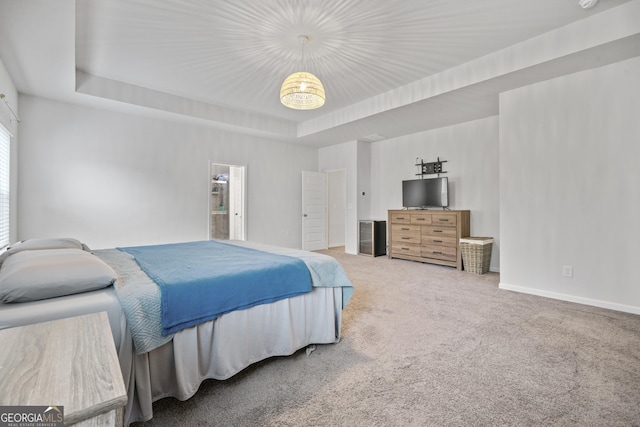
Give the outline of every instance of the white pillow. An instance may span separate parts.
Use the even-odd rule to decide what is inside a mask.
[[[113,269],[96,256],[81,249],[74,248],[70,249],[57,249],[27,250],[16,253],[6,259],[0,269],[0,301],[5,303],[12,302],[24,302],[44,299],[90,291],[103,288],[113,284],[117,276]]]
[[[38,238],[36,239],[30,239],[14,243],[7,248],[0,256],[0,265],[8,257],[12,254],[27,250],[59,249],[70,248],[83,249],[83,244],[75,238]]]

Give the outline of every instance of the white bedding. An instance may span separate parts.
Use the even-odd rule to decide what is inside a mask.
[[[4,329],[19,326],[104,311],[108,314],[116,348],[119,349],[126,329],[126,321],[121,307],[113,287],[109,287],[100,290],[65,296],[29,302],[4,304],[0,304],[0,329]]]

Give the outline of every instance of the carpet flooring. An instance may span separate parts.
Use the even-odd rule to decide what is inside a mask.
[[[169,398],[154,403],[154,419],[136,426],[534,426],[640,426],[640,316],[502,290],[498,290],[499,274],[475,275],[450,268],[407,261],[350,255],[334,251],[325,251],[339,260],[356,288],[350,304],[345,308],[341,343],[320,346],[308,356],[303,349],[288,357],[272,358],[252,366],[227,381],[206,380],[194,397],[184,402]]]

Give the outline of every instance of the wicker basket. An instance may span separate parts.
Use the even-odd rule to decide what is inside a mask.
[[[464,268],[467,272],[478,274],[483,274],[489,271],[493,240],[493,238],[483,237],[468,237],[460,239],[460,247]]]

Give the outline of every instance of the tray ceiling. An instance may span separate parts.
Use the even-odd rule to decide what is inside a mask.
[[[410,130],[420,129],[420,115],[427,113],[446,116],[438,103],[408,107],[358,116],[356,121],[345,117],[364,103],[450,69],[621,4],[625,0],[601,0],[596,7],[586,10],[579,7],[577,0],[394,0],[260,0],[217,1],[205,0],[70,0],[17,2],[2,0],[0,55],[20,92],[81,102],[87,99],[70,93],[81,93],[181,115],[190,109],[197,120],[240,129],[274,138],[325,145],[353,138],[402,133],[390,122],[413,114]],[[327,92],[326,106],[310,111],[295,111],[280,105],[278,93],[285,76],[302,68],[319,76]],[[478,116],[497,113],[496,90],[481,91],[468,101],[480,103]],[[304,34],[312,38],[303,53],[297,36]],[[382,120],[391,121],[385,126],[374,126]],[[457,100],[443,99],[444,104],[453,103]]]

